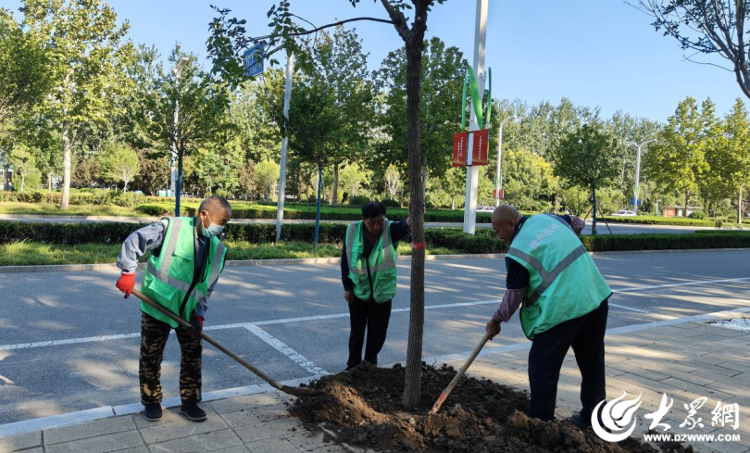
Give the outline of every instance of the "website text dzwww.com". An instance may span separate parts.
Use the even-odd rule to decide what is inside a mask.
[[[644,434],[643,440],[647,442],[741,442],[741,434]]]

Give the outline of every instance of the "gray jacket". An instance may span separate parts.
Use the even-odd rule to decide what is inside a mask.
[[[162,220],[142,228],[130,234],[124,242],[116,264],[124,272],[133,273],[137,270],[138,259],[148,251],[160,248],[163,242],[168,224],[166,218]],[[207,304],[207,300],[211,295],[218,280],[218,278],[208,289],[205,297],[201,297],[198,301],[195,312],[198,315],[205,318],[205,313],[208,309]],[[201,237],[196,237],[196,252],[198,261],[208,253],[209,241]]]

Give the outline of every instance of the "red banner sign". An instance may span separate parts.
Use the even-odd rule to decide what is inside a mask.
[[[468,132],[462,132],[454,135],[454,142],[453,157],[452,166],[456,167],[465,166],[466,164],[468,153],[467,155],[468,141]]]
[[[489,131],[486,129],[474,131],[458,133],[454,135],[454,144],[452,165],[455,167],[467,165],[468,151],[469,134],[473,134],[472,145],[472,161],[471,165],[487,165],[488,160],[489,138]]]

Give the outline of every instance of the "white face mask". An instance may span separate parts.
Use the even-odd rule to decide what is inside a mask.
[[[208,217],[210,224],[207,229],[201,222],[201,226],[203,231],[203,236],[209,238],[217,236],[223,232],[224,226],[214,224],[211,220],[207,212],[206,211],[206,216]]]

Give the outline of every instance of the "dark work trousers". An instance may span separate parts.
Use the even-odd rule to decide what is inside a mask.
[[[347,363],[347,369],[357,366],[362,360],[362,350],[365,338],[367,332],[367,341],[365,351],[364,360],[373,364],[377,365],[377,357],[385,342],[392,304],[390,300],[384,303],[368,302],[354,297],[354,301],[349,306],[351,330],[349,341],[349,357]]]
[[[144,405],[162,402],[163,396],[162,387],[160,381],[163,352],[172,327],[168,324],[154,318],[146,313],[142,313],[141,336],[141,345],[139,365],[139,373],[141,400]],[[176,334],[181,348],[180,393],[182,403],[201,402],[201,366],[202,346],[200,337],[191,338],[186,329],[178,328]]]
[[[567,321],[535,336],[530,350],[528,372],[529,376],[531,397],[529,408],[529,415],[546,421],[554,419],[558,381],[562,364],[568,350],[572,346],[582,378],[580,396],[582,404],[581,416],[583,420],[589,420],[596,405],[606,398],[605,383],[605,358],[604,337],[606,328],[608,311],[608,300],[604,300],[599,308],[581,317]]]

